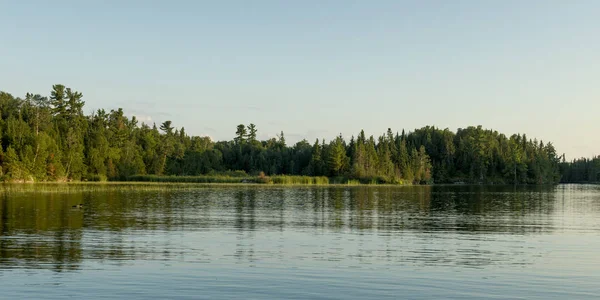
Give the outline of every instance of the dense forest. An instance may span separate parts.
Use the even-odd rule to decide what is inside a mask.
[[[238,125],[231,141],[212,141],[209,137],[189,136],[183,127],[177,129],[170,120],[160,124],[140,124],[135,117],[128,118],[121,109],[106,111],[101,109],[89,115],[83,114],[84,101],[81,93],[61,85],[54,85],[49,97],[29,93],[23,98],[16,98],[6,92],[0,92],[0,133],[2,140],[0,150],[0,175],[3,181],[15,181],[126,180],[135,175],[165,175],[188,176],[241,173],[256,176],[284,174],[344,178],[362,182],[393,183],[495,183],[546,184],[559,182],[562,174],[563,181],[598,181],[599,158],[563,163],[552,144],[530,139],[524,133],[509,136],[477,126],[460,129],[454,132],[429,126],[409,132],[388,130],[378,137],[368,136],[362,131],[348,141],[340,135],[331,140],[301,141],[289,146],[282,131],[276,138],[262,141],[257,139],[257,128],[254,124]]]
[[[571,162],[563,162],[560,164],[561,182],[566,183],[583,183],[600,182],[600,156],[597,156],[591,159],[585,158],[576,159]]]

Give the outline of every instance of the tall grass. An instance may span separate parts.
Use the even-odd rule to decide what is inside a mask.
[[[342,176],[334,177],[330,178],[331,184],[348,185],[411,185],[412,183],[408,181],[401,179],[394,179],[379,177],[372,177],[350,178]]]
[[[175,189],[179,190],[184,189],[194,189],[206,187],[208,184],[171,183],[145,182],[61,182],[39,182],[30,184],[14,183],[6,183],[0,184],[0,192],[9,193],[55,193],[59,194],[70,193],[93,192],[118,191],[159,191]]]
[[[292,185],[325,185],[329,184],[329,178],[322,176],[318,177],[304,176],[277,175],[276,175],[276,176],[267,177],[271,180],[267,183],[277,184]]]
[[[135,182],[159,182],[172,183],[176,182],[181,183],[255,183],[270,184],[293,185],[326,185],[330,183],[329,178],[324,176],[315,177],[307,176],[299,176],[281,175],[269,176],[261,175],[257,177],[248,176],[242,177],[236,177],[220,175],[183,176],[168,176],[146,175],[135,175],[126,178],[126,181]]]
[[[355,179],[348,179],[346,184],[349,185],[359,185],[361,184],[359,180]]]
[[[209,176],[218,176],[237,177],[250,177],[246,172],[242,170],[238,170],[232,171],[233,170],[229,170],[227,171],[223,171],[215,172],[217,171],[212,171],[207,174]]]
[[[256,182],[255,178],[247,175],[245,177],[239,176],[235,177],[226,175],[212,175],[190,176],[169,176],[147,175],[135,175],[127,177],[125,181],[143,182],[147,182],[182,183],[254,183]]]
[[[71,182],[68,184],[87,184],[99,183],[134,184],[144,185],[153,184],[209,184],[263,184],[286,185],[327,185],[331,184],[342,185],[372,185],[387,184],[400,185],[411,184],[402,180],[394,180],[391,182],[385,178],[376,177],[354,178],[350,178],[343,176],[334,177],[316,176],[306,176],[282,175],[266,176],[262,171],[256,176],[249,175],[243,171],[228,171],[228,172],[194,176],[147,175],[135,175],[124,178],[114,179],[108,179],[104,176],[93,175],[85,178],[83,182]],[[51,189],[59,188],[49,183]],[[39,185],[44,185],[44,183],[36,183]]]

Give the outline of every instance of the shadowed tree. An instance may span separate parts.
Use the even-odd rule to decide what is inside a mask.
[[[237,143],[235,144],[242,144],[245,140],[246,135],[247,137],[247,131],[245,125],[241,124],[237,126],[236,132],[236,136],[233,140]]]
[[[366,182],[446,182],[547,184],[561,180],[565,182],[586,182],[600,180],[600,160],[596,158],[561,162],[552,144],[529,139],[524,135],[515,134],[509,138],[495,131],[476,126],[459,129],[455,133],[449,130],[428,126],[409,132],[395,133],[389,128],[380,136],[367,138],[363,130],[347,144],[341,135],[327,143],[318,139],[311,147],[305,140],[288,147],[283,132],[268,140],[258,141],[256,125],[238,125],[233,140],[214,142],[208,137],[189,136],[184,128],[176,129],[170,121],[165,121],[160,126],[141,124],[133,116],[130,120],[120,108],[107,112],[101,109],[88,116],[83,114],[85,104],[82,93],[56,83],[52,88],[49,98],[29,93],[22,99],[0,91],[0,175],[2,180],[47,180],[86,179],[93,180],[124,179],[133,174],[176,175],[196,175],[218,172],[241,170],[254,175],[262,171],[270,175],[277,174],[341,176]]]

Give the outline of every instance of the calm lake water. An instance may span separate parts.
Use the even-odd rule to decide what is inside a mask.
[[[600,299],[600,185],[563,185],[547,187],[455,186],[383,187],[313,187],[86,185],[3,185],[0,191],[0,299],[44,298],[213,299],[582,299]],[[83,202],[83,209],[71,207]]]

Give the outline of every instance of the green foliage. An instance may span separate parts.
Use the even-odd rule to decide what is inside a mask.
[[[563,162],[560,163],[560,168],[562,176],[561,182],[568,183],[600,183],[600,156],[597,156],[590,159],[584,158],[576,159],[571,162],[565,162],[563,157]]]
[[[167,182],[309,184],[422,184],[459,182],[480,183],[551,184],[561,179],[565,182],[588,182],[600,180],[600,158],[584,159],[561,163],[552,144],[529,139],[524,135],[507,136],[478,126],[453,131],[427,126],[410,132],[394,133],[390,127],[378,137],[366,136],[363,130],[347,143],[341,135],[328,142],[317,139],[312,145],[304,139],[288,147],[283,131],[269,140],[259,141],[257,125],[237,125],[233,140],[215,142],[208,137],[188,136],[184,128],[177,128],[170,120],[159,124],[138,124],[136,117],[128,118],[121,109],[106,111],[102,109],[87,116],[83,114],[83,94],[63,85],[53,85],[49,97],[26,93],[24,100],[0,91],[0,177],[6,181],[87,181],[129,180]]]
[[[108,177],[107,179],[106,175],[90,175],[84,180],[92,182],[106,182],[108,181]]]
[[[245,140],[246,135],[247,137],[247,131],[245,125],[241,124],[237,126],[236,135],[235,139],[234,139],[237,144],[242,144]],[[256,133],[256,131],[254,131],[253,134],[254,136]]]
[[[359,185],[360,183],[360,181],[355,179],[350,179],[347,181],[347,185]]]
[[[308,176],[297,176],[279,175],[270,177],[270,183],[276,184],[293,185],[325,185],[329,184],[329,178],[324,176],[318,176],[314,177]]]
[[[344,174],[345,171],[349,163],[349,160],[346,154],[346,150],[343,143],[343,139],[340,135],[331,143],[327,153],[327,161],[328,172],[330,176],[338,176]]]
[[[163,182],[196,183],[249,183],[254,182],[254,178],[250,177],[245,178],[241,177],[222,176],[216,175],[192,176],[177,176],[169,175],[165,176],[153,175],[135,175],[124,178],[125,181],[144,182]]]
[[[251,124],[253,123],[249,124],[248,129],[247,140],[252,143],[256,142],[257,140],[257,130],[255,124]],[[243,130],[241,130],[242,135],[243,134]]]

